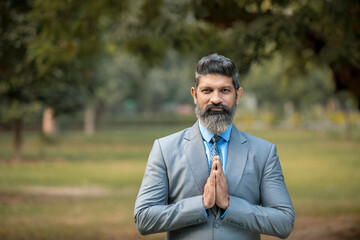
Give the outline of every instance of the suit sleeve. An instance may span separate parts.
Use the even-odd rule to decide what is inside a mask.
[[[261,205],[253,205],[244,199],[233,196],[230,196],[230,200],[229,209],[223,220],[223,221],[235,226],[252,231],[258,232],[264,234],[271,235],[282,238],[288,237],[293,228],[295,217],[294,209],[285,184],[279,160],[276,151],[276,147],[272,144],[269,155],[264,167],[260,185]]]
[[[135,204],[134,214],[134,218],[137,228],[141,234],[145,235],[148,234],[170,231],[189,226],[202,223],[208,221],[203,208],[202,197],[201,195],[183,199],[173,204],[167,204],[168,200],[168,178],[166,166],[161,150],[159,140],[156,140],[149,157],[144,176]]]

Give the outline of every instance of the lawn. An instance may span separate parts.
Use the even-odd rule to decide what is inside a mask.
[[[44,143],[36,132],[25,132],[24,137],[23,162],[14,164],[7,163],[12,153],[11,133],[0,133],[0,239],[105,239],[143,239],[136,230],[133,220],[133,206],[141,181],[149,152],[155,139],[183,128],[183,126],[140,126],[99,132],[93,136],[85,136],[80,131],[70,131],[62,133],[51,143]],[[289,130],[247,130],[255,135],[276,143],[288,188],[294,204],[297,218],[303,219],[315,217],[324,218],[347,216],[357,219],[360,215],[360,140],[347,140],[339,136],[313,131]],[[150,236],[145,239],[162,239],[162,234]]]

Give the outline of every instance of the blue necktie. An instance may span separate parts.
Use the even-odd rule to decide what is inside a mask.
[[[214,135],[211,140],[210,142],[212,143],[212,149],[210,155],[209,164],[210,162],[209,167],[209,172],[211,172],[211,170],[213,159],[215,156],[219,156],[219,150],[217,144],[217,143],[221,138],[222,137],[218,135]]]

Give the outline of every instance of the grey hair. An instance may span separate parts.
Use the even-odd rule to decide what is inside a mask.
[[[240,88],[240,84],[239,75],[236,68],[235,64],[228,58],[223,56],[216,53],[215,54],[211,54],[202,58],[201,58],[196,67],[195,77],[195,81],[194,85],[195,89],[198,87],[199,83],[200,77],[208,74],[221,75],[225,76],[230,77],[232,78],[232,82],[234,86],[235,90],[237,90]]]

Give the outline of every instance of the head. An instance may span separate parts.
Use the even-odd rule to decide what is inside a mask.
[[[202,58],[198,63],[196,67],[195,78],[194,88],[196,89],[198,87],[201,76],[210,75],[220,75],[224,76],[231,77],[233,86],[237,91],[240,87],[240,82],[238,73],[236,67],[232,61],[228,58],[223,56],[216,53],[215,54],[211,54]]]
[[[198,62],[195,75],[195,86],[190,90],[196,105],[195,112],[198,118],[205,127],[213,133],[218,134],[226,130],[227,128],[232,122],[235,115],[237,105],[242,95],[243,91],[240,86],[239,77],[235,66],[231,60],[223,56],[216,54],[211,54],[211,55],[204,57]]]

